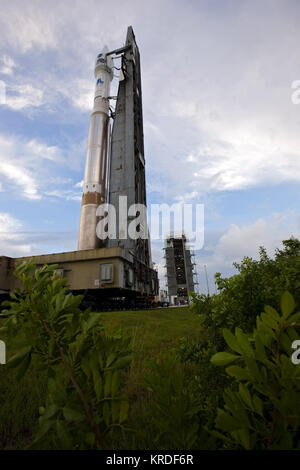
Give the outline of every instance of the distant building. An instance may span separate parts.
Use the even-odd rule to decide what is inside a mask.
[[[167,290],[165,290],[161,289],[160,291],[159,289],[159,299],[158,299],[160,304],[169,304],[169,299]]]
[[[168,293],[170,299],[172,303],[186,303],[188,300],[188,292],[195,292],[194,271],[194,264],[192,261],[192,255],[187,243],[187,237],[183,234],[179,235],[171,234],[165,238],[165,253],[167,277]]]

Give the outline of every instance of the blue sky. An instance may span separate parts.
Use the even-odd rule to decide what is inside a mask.
[[[300,177],[300,105],[292,104],[292,82],[300,79],[299,31],[300,5],[298,1],[258,0],[136,1],[22,1],[1,2],[0,32],[0,79],[6,90],[6,99],[0,99],[0,255],[18,256],[76,249],[80,214],[81,192],[90,113],[92,108],[94,85],[93,68],[96,55],[106,43],[111,50],[124,45],[128,24],[133,26],[141,55],[145,148],[148,204],[183,202],[205,204],[205,242],[202,250],[197,251],[196,258],[201,291],[206,291],[203,264],[207,265],[211,291],[214,272],[221,271],[225,276],[234,273],[232,262],[241,260],[245,255],[257,257],[259,245],[264,245],[271,256],[283,239],[292,235],[300,237],[299,185]],[[152,242],[153,261],[158,264],[160,277],[164,276],[162,242]]]

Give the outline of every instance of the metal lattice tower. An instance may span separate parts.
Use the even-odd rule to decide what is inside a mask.
[[[192,254],[187,242],[187,237],[183,234],[179,235],[171,234],[165,238],[165,253],[167,277],[168,289],[168,293],[169,297],[174,296],[187,300],[189,292],[195,292],[194,271],[194,264],[192,260]]]

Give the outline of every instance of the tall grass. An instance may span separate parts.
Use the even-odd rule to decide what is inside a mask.
[[[99,314],[108,330],[118,330],[131,337],[131,345],[133,360],[126,379],[125,390],[129,397],[130,403],[130,410],[128,426],[132,431],[128,430],[126,433],[114,432],[110,436],[113,449],[151,449],[153,445],[153,436],[151,436],[151,413],[152,399],[147,389],[143,384],[144,377],[150,369],[150,363],[160,356],[175,348],[180,337],[185,336],[195,338],[202,334],[197,316],[191,312],[189,308],[184,307],[143,311],[132,311],[112,312]],[[0,449],[21,449],[31,442],[38,425],[38,408],[44,404],[46,388],[46,374],[37,371],[33,363],[29,370],[21,381],[17,380],[15,370],[0,366]],[[16,353],[7,346],[9,357]],[[184,364],[178,367],[186,367]],[[144,431],[148,425],[148,431]]]
[[[46,377],[45,373],[38,372],[33,365],[23,379],[18,381],[16,377],[16,370],[10,369],[0,366],[0,450],[22,449],[31,442],[34,433],[38,424],[38,408],[44,403],[46,387]]]

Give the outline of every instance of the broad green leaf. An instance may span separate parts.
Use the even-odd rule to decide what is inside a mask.
[[[81,412],[77,410],[73,409],[69,407],[64,407],[63,410],[63,414],[66,421],[76,422],[85,419],[85,415]]]
[[[248,336],[245,334],[243,332],[240,328],[236,328],[235,331],[235,335],[237,339],[239,345],[242,350],[244,355],[252,357],[254,356],[254,353],[249,340]]]
[[[282,296],[281,299],[281,308],[282,314],[284,319],[287,319],[292,312],[294,311],[295,307],[295,302],[293,296],[287,291],[285,291]]]
[[[113,400],[111,403],[112,419],[113,423],[117,423],[119,419],[120,411],[120,402],[117,400]]]
[[[221,409],[218,409],[218,412],[216,420],[216,427],[224,431],[230,432],[241,428],[241,423],[237,420],[233,418],[230,414]]]
[[[110,370],[104,372],[104,397],[109,397],[111,394],[112,376],[112,371]]]
[[[111,369],[119,369],[127,367],[131,362],[132,358],[131,354],[126,356],[122,357],[118,359],[114,363],[110,368]]]
[[[129,402],[127,400],[125,401],[121,401],[120,406],[120,413],[119,422],[120,424],[127,420],[129,406]]]
[[[240,380],[245,380],[249,381],[251,377],[250,376],[247,370],[241,367],[234,365],[227,367],[226,370],[227,374]]]
[[[238,342],[235,336],[226,328],[224,328],[223,331],[223,336],[225,340],[228,345],[232,350],[242,354],[242,350],[238,343]]]
[[[55,340],[54,336],[51,336],[49,340],[48,347],[48,353],[50,358],[53,354],[55,349],[56,343],[55,345]]]
[[[106,425],[109,426],[110,422],[111,413],[110,410],[110,405],[108,401],[105,401],[103,405],[103,414],[104,420]]]
[[[17,380],[21,380],[25,374],[28,369],[31,362],[31,350],[23,359],[23,360],[17,367],[17,374],[16,376]]]
[[[192,448],[198,437],[199,424],[196,422],[190,425],[185,441],[186,441],[186,443],[185,448],[190,449]]]
[[[259,330],[263,332],[265,336],[264,335],[264,340],[262,336],[261,335],[262,342],[263,340],[264,345],[269,346],[271,343],[271,339],[276,340],[276,334],[273,330],[273,329],[269,327],[265,322],[264,324],[264,322],[259,325]],[[266,345],[265,343],[266,341]]]
[[[57,421],[56,426],[57,436],[64,451],[65,450],[72,450],[73,447],[72,438],[64,423],[60,421]]]
[[[97,354],[98,359],[100,367],[102,368],[100,369],[104,369],[104,361],[103,357],[104,355],[100,352],[102,351],[98,351]]]
[[[59,406],[63,407],[65,404],[68,398],[66,389],[61,382],[59,377],[55,378],[51,377],[48,380],[48,390],[54,402],[58,404]]]
[[[294,341],[296,341],[294,340],[300,339],[299,334],[295,328],[293,327],[288,327],[286,330],[286,332],[290,338],[292,343]]]
[[[263,417],[263,404],[261,399],[256,395],[254,395],[253,398],[253,403],[254,409],[259,415]]]
[[[94,369],[93,370],[93,374],[94,388],[96,395],[97,399],[100,400],[102,396],[103,384],[101,375],[98,370]]]
[[[291,347],[291,340],[289,336],[283,331],[282,331],[280,335],[279,342],[280,345],[283,350],[288,354],[290,353]]]
[[[250,450],[250,439],[249,430],[245,428],[243,428],[239,430],[238,429],[237,433],[239,437],[240,441],[242,445],[246,450]]]
[[[281,318],[279,314],[272,306],[266,305],[264,308],[265,312],[269,314],[272,318],[278,322],[282,319]]]
[[[240,383],[239,386],[239,393],[243,400],[246,405],[251,409],[253,409],[253,406],[250,393],[247,387]]]
[[[45,434],[49,432],[49,431],[53,426],[55,424],[55,420],[50,419],[48,420],[43,420],[40,425],[37,433],[32,444],[39,442],[45,435]]]
[[[42,421],[51,419],[52,418],[57,415],[58,411],[59,413],[59,408],[57,405],[53,404],[50,404],[45,410],[44,408],[44,412],[42,415]]]
[[[261,375],[256,360],[253,358],[248,358],[250,357],[246,358],[245,359],[245,363],[249,372],[252,375],[253,381],[261,382]]]
[[[116,354],[112,352],[112,353],[109,354],[107,358],[106,364],[106,368],[108,368],[112,363],[115,359],[116,358]]]
[[[264,313],[264,311],[261,315],[261,318],[264,323],[269,327],[275,330],[279,329],[278,328],[278,321],[273,318],[272,317],[269,313]]]
[[[24,359],[31,350],[33,346],[29,346],[23,349],[18,353],[9,359],[6,365],[7,367],[12,368],[17,367]]]
[[[266,355],[265,348],[263,343],[261,340],[261,335],[256,331],[254,335],[255,351],[255,353],[256,359],[261,360],[263,361],[266,357]]]
[[[84,332],[87,332],[97,325],[100,321],[100,317],[99,314],[93,314],[85,323],[84,321],[83,329],[84,327]]]
[[[240,358],[241,357],[230,353],[224,352],[219,352],[212,356],[212,357],[210,360],[211,363],[217,366],[223,366],[227,365]]]
[[[55,308],[56,312],[60,312],[62,310],[62,306],[64,301],[64,294],[65,293],[61,292],[55,296]]]
[[[90,432],[85,435],[85,442],[91,447],[93,447],[95,442],[95,437],[96,437],[94,433]]]
[[[291,323],[295,322],[299,323],[300,321],[300,312],[296,312],[296,313],[290,316],[289,319],[289,324],[293,324]]]
[[[115,370],[113,373],[111,385],[111,392],[113,398],[117,393],[119,389],[120,383],[120,372],[119,370]]]
[[[92,372],[89,361],[88,357],[84,356],[81,361],[81,368],[82,370],[88,378],[90,378],[92,374]]]

